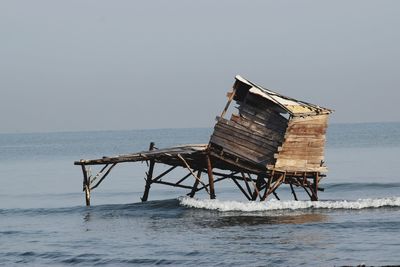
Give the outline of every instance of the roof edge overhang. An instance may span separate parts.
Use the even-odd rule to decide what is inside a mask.
[[[269,89],[267,89],[248,80],[239,75],[235,76],[236,81],[243,83],[250,86],[249,92],[253,94],[258,95],[281,107],[290,114],[294,116],[309,116],[325,114],[329,114],[333,112],[333,110],[322,107],[309,103],[285,96],[275,92]]]

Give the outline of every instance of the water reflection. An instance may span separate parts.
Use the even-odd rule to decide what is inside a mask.
[[[91,218],[91,214],[90,211],[87,211],[84,215],[83,219],[85,223],[86,223],[90,222]]]
[[[207,222],[207,226],[215,228],[237,226],[249,226],[262,225],[285,224],[301,224],[327,222],[328,216],[323,214],[317,213],[310,213],[308,214],[284,215],[275,216],[251,215],[231,215],[219,216],[216,220]]]

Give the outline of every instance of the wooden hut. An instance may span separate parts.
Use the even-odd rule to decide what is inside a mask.
[[[267,176],[280,176],[280,179],[274,179],[270,182],[280,180],[290,184],[293,189],[293,184],[298,185],[302,176],[305,183],[309,177],[313,179],[310,195],[311,199],[317,200],[318,183],[321,177],[327,170],[324,164],[324,150],[328,117],[332,110],[302,101],[287,97],[260,86],[237,75],[232,91],[228,93],[228,102],[221,116],[216,118],[217,122],[209,144],[212,155],[226,161],[226,159],[233,156],[236,162],[240,161],[242,166],[247,166],[248,169],[259,169],[264,170]],[[229,120],[224,118],[232,100],[236,101],[238,112],[232,114]],[[264,198],[271,192],[267,192]]]
[[[81,165],[84,177],[84,190],[86,194],[86,203],[90,206],[90,191],[97,187],[118,163],[145,161],[149,162],[149,170],[146,174],[146,184],[142,201],[147,201],[151,184],[160,184],[189,189],[188,196],[193,197],[199,190],[206,190],[211,198],[215,198],[214,183],[230,178],[245,196],[248,200],[265,200],[271,193],[279,200],[276,190],[282,184],[288,184],[295,199],[298,200],[294,187],[302,187],[312,200],[318,200],[319,181],[327,170],[324,164],[324,149],[328,117],[332,110],[284,96],[256,84],[237,75],[232,91],[227,94],[228,101],[221,115],[217,117],[215,127],[208,144],[179,146],[165,149],[155,149],[153,142],[148,150],[132,154],[89,160],[76,161],[75,165]],[[173,182],[161,179],[177,167],[184,167],[190,172],[184,177]],[[154,178],[153,172],[156,163],[172,166],[168,169]],[[92,176],[86,168],[91,165],[105,165],[98,173]],[[232,101],[236,102],[237,112],[233,112],[229,119],[223,118],[227,114]],[[188,185],[182,184],[190,177],[194,178],[193,184]],[[208,178],[207,182],[201,180],[201,173],[207,173]]]

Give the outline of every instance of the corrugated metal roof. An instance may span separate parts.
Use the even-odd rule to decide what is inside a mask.
[[[333,112],[332,110],[309,103],[301,101],[288,97],[282,95],[260,86],[244,78],[237,74],[236,80],[251,86],[249,92],[260,96],[278,105],[288,112],[294,116],[308,115],[325,114],[329,114]]]

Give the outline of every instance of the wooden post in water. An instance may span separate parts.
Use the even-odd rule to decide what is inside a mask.
[[[201,176],[202,170],[199,170],[197,174],[197,177],[200,179],[195,179],[195,181],[189,196],[192,198],[193,198],[196,192],[196,190],[200,182]]]
[[[314,182],[313,184],[313,188],[314,194],[313,192],[313,197],[312,201],[318,201],[318,188],[319,174],[320,173],[316,172],[314,178],[313,177]]]
[[[90,177],[88,177],[87,172],[85,165],[81,165],[82,170],[83,174],[83,189],[85,193],[85,196],[86,206],[90,206]]]
[[[214,199],[216,198],[214,186],[214,181],[213,177],[211,161],[209,156],[207,153],[206,157],[207,165],[207,169],[209,181],[210,195],[210,199]]]
[[[293,185],[291,182],[290,185],[291,191],[294,197],[295,201],[298,201],[298,199],[293,187]]]
[[[146,177],[146,183],[144,192],[142,198],[141,197],[142,202],[143,202],[147,201],[149,193],[150,188],[151,186],[153,173],[155,162],[154,160],[150,160],[149,170],[148,171]],[[149,150],[153,150],[155,145],[154,142],[151,142],[149,146]]]
[[[268,180],[265,187],[265,191],[263,197],[262,196],[261,201],[265,201],[268,196],[268,194],[270,190],[271,185],[275,174],[275,170],[272,170],[271,174],[269,175]]]
[[[262,185],[266,183],[265,182],[264,178],[260,173],[257,177],[257,178],[253,194],[252,196],[252,200],[255,201],[259,195],[259,191]]]

